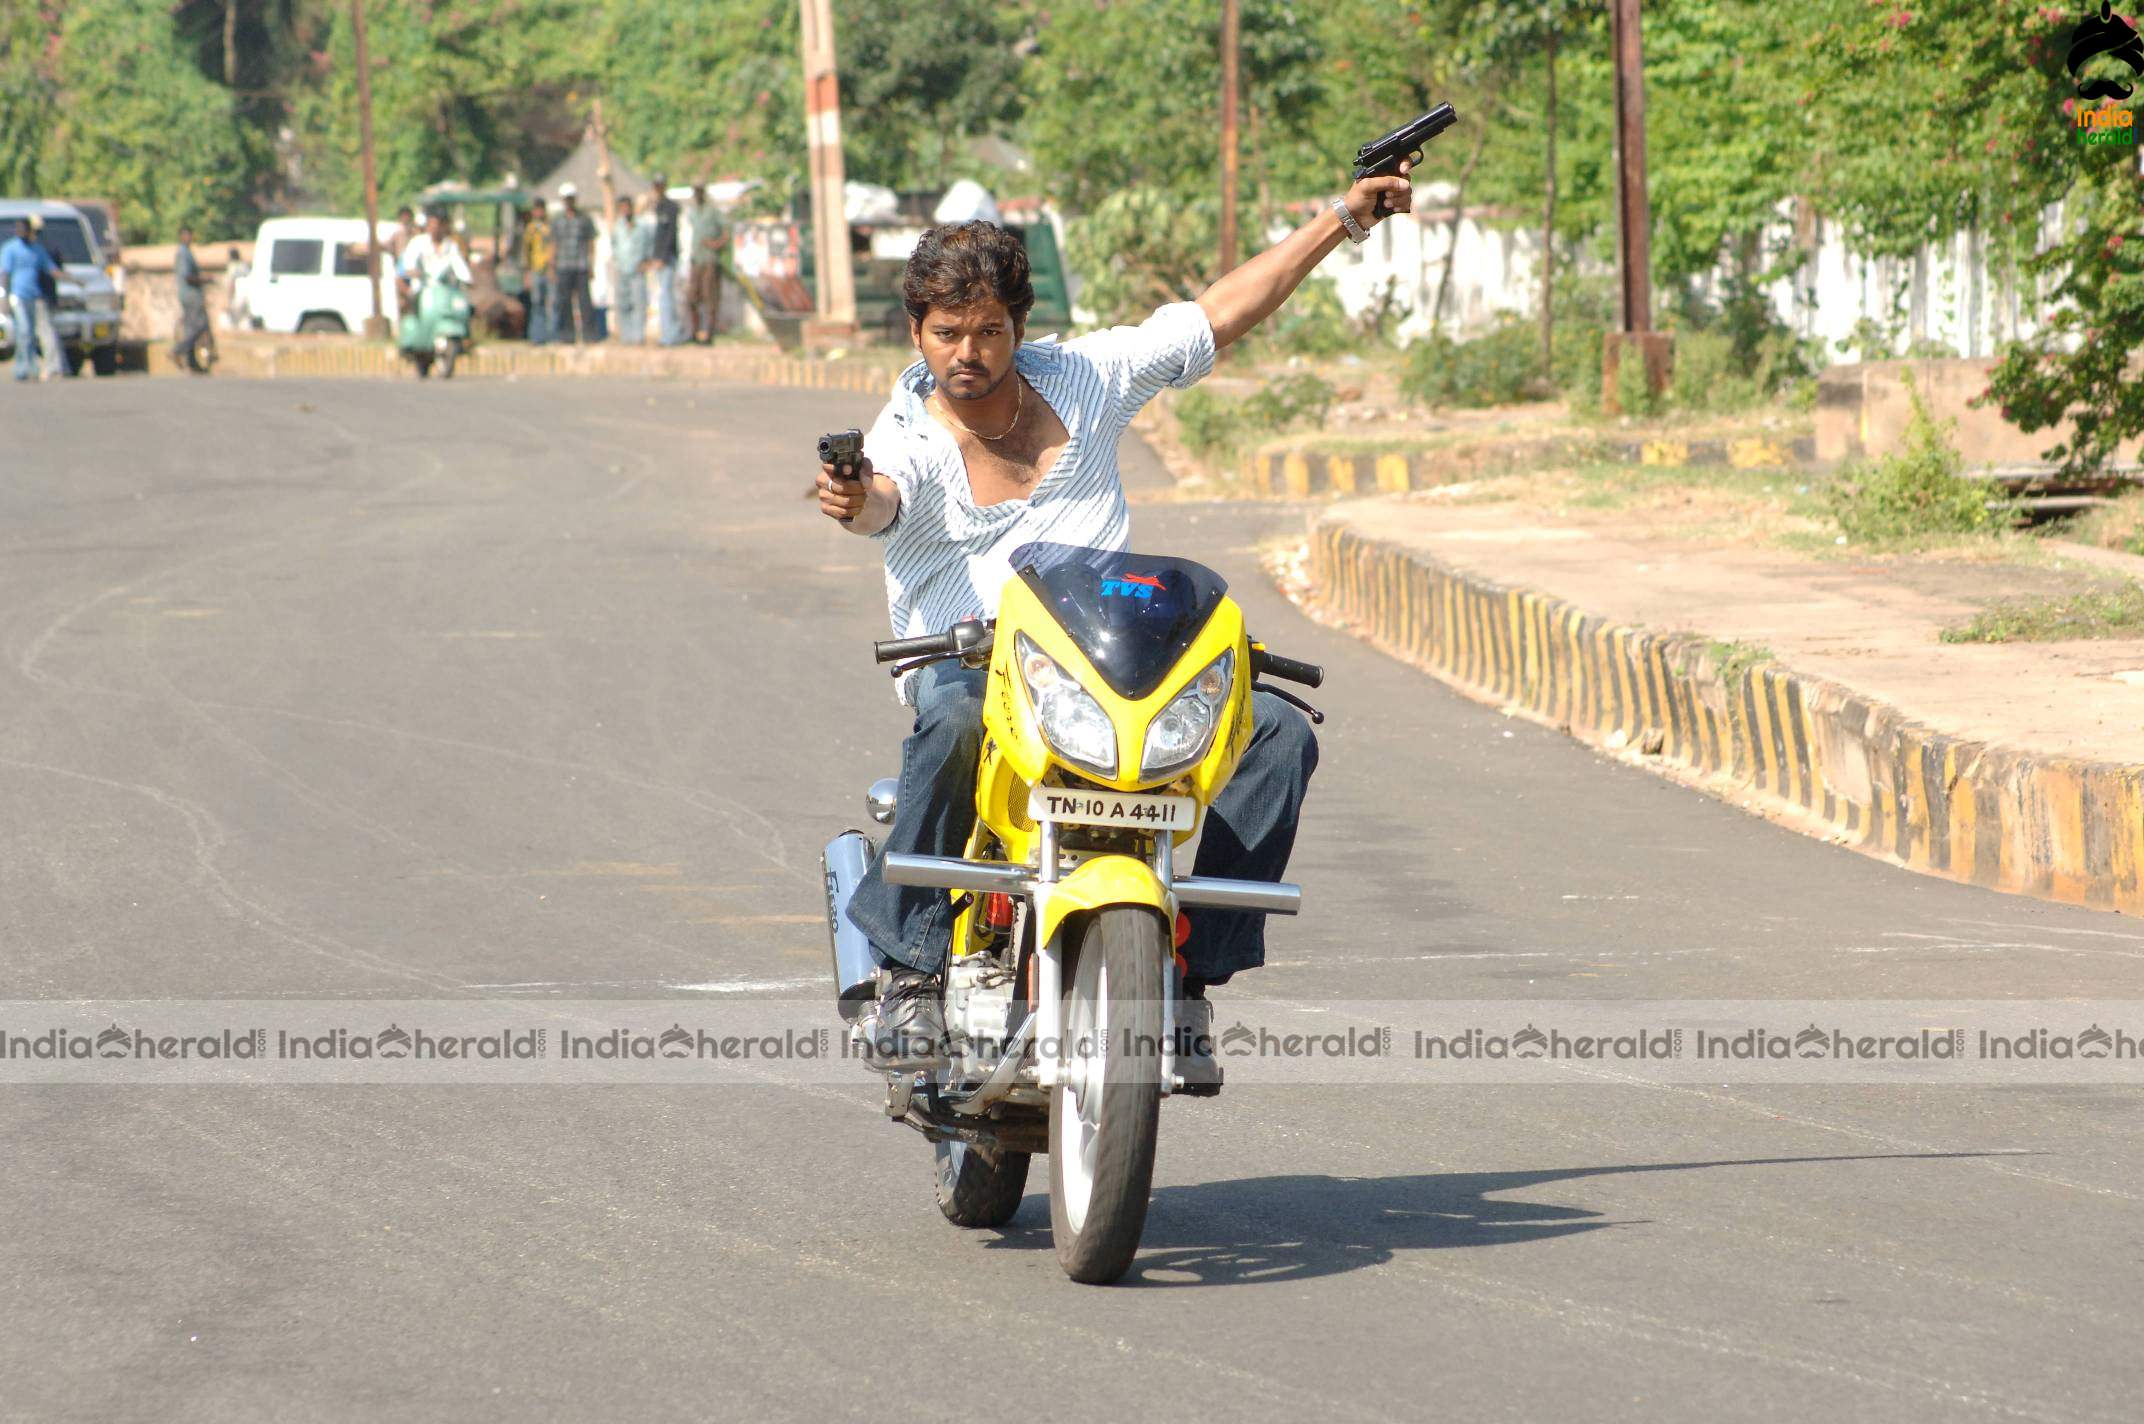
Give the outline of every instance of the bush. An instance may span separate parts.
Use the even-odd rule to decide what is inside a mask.
[[[1646,365],[1642,352],[1626,347],[1618,360],[1615,379],[1616,402],[1622,414],[1634,418],[1644,418],[1658,415],[1662,400],[1651,388],[1646,376]]]
[[[1963,458],[1950,441],[1948,422],[1936,422],[1909,378],[1908,391],[1913,407],[1902,451],[1840,469],[1826,492],[1826,501],[1842,532],[1853,541],[1878,547],[1895,546],[1930,537],[1991,532],[2015,522],[2015,502],[1990,499],[1990,487],[1962,476]]]
[[[1111,195],[1069,227],[1067,256],[1072,268],[1082,276],[1081,302],[1105,325],[1141,321],[1159,305],[1194,297],[1208,282],[1217,232],[1216,203],[1207,200],[1183,205],[1156,189],[1132,188]]]
[[[1695,330],[1679,333],[1675,339],[1670,397],[1675,407],[1692,410],[1712,410],[1736,408],[1752,403],[1753,387],[1741,369],[1733,339],[1724,332]]]
[[[1179,437],[1200,458],[1228,458],[1250,442],[1300,426],[1323,423],[1337,395],[1334,386],[1307,371],[1277,380],[1245,399],[1231,399],[1198,387],[1177,398],[1174,409]]]
[[[1264,324],[1263,343],[1283,354],[1315,358],[1337,356],[1357,348],[1363,342],[1357,326],[1348,316],[1332,280],[1313,277],[1301,285],[1285,305]]]
[[[1491,332],[1461,344],[1440,336],[1410,346],[1400,380],[1401,393],[1413,403],[1430,406],[1481,407],[1513,403],[1538,395],[1540,383],[1538,333],[1529,323],[1508,318]]]
[[[1217,395],[1201,386],[1186,392],[1176,398],[1173,407],[1179,439],[1196,455],[1205,458],[1230,450],[1238,437],[1240,403]]]

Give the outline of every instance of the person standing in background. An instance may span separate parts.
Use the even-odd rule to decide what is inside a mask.
[[[613,294],[613,327],[615,339],[624,344],[641,344],[645,341],[647,317],[647,280],[654,227],[652,220],[636,214],[633,199],[622,197],[617,202],[616,215],[610,230],[611,281]]]
[[[553,248],[543,200],[539,198],[532,201],[522,233],[519,254],[524,276],[525,335],[530,345],[544,345],[550,340],[552,324],[553,284],[552,272]]]
[[[174,257],[174,279],[179,305],[179,326],[173,354],[176,364],[194,373],[206,373],[208,366],[202,359],[204,344],[212,342],[205,300],[205,280],[191,248],[193,234],[190,226],[181,226],[178,233],[179,242]]]
[[[594,341],[600,338],[590,298],[589,279],[597,236],[596,223],[578,208],[576,185],[566,182],[559,189],[561,207],[549,226],[553,266],[553,310],[552,339],[569,344]]]
[[[233,246],[227,249],[225,273],[225,308],[222,322],[228,330],[244,330],[250,323],[249,281],[250,265],[243,259],[239,247]]]
[[[690,263],[688,301],[693,339],[700,344],[710,344],[718,329],[721,292],[723,251],[729,240],[728,228],[719,207],[709,198],[703,185],[695,185],[687,215]]]
[[[58,280],[64,274],[65,256],[54,244],[41,217],[32,216],[31,222],[38,244],[53,264],[40,278],[42,300],[37,311],[37,342],[43,361],[40,379],[45,380],[70,374],[66,350],[58,334],[55,319],[59,306]]]
[[[659,173],[655,177],[649,259],[656,286],[659,340],[666,347],[682,344],[687,336],[681,316],[677,274],[680,251],[680,205],[668,195],[666,177]]]
[[[26,218],[17,222],[15,235],[0,247],[0,274],[4,274],[7,294],[11,305],[15,380],[27,382],[36,371],[40,327],[50,327],[50,316],[44,314],[43,282],[48,273],[56,276],[57,268],[49,253],[33,238],[33,220]],[[51,368],[49,352],[43,379],[49,379]]]
[[[404,251],[419,231],[413,209],[407,205],[397,210],[395,226],[383,248],[390,259],[389,266],[399,269]]]

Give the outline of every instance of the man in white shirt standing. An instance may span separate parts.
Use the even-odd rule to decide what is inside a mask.
[[[1035,540],[1121,551],[1129,548],[1130,520],[1116,459],[1117,444],[1135,413],[1165,385],[1185,388],[1210,373],[1216,354],[1272,314],[1343,238],[1359,242],[1386,214],[1412,206],[1405,165],[1397,177],[1363,177],[1314,220],[1214,283],[1196,301],[1165,306],[1141,325],[1100,331],[1068,342],[1022,342],[1034,296],[1027,258],[1017,238],[987,221],[952,224],[927,231],[909,261],[902,291],[920,361],[904,372],[870,433],[854,481],[822,464],[817,486],[821,511],[851,531],[881,539],[894,637],[939,633],[961,618],[993,616],[1013,549]],[[896,815],[884,851],[958,856],[974,824],[973,778],[980,753],[983,672],[941,661],[909,675],[901,695],[918,713],[904,750]],[[1284,872],[1317,747],[1305,717],[1270,692],[1254,696],[1254,731],[1234,777],[1209,809],[1195,874],[1272,881]],[[856,889],[848,911],[888,970],[873,1029],[873,1057],[888,1068],[923,1068],[943,1062],[939,975],[947,955],[952,909],[945,891],[886,885],[877,859]],[[1191,910],[1185,992],[1201,1022],[1205,988],[1264,961],[1262,913]]]

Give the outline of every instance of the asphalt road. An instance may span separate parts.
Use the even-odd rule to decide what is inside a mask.
[[[0,1417],[100,1419],[879,1417],[2134,1420],[2143,1411],[2139,1094],[2104,1088],[1639,1086],[1586,1076],[1555,1086],[1245,1088],[1168,1107],[1145,1252],[1122,1289],[1071,1286],[1052,1258],[1042,1171],[1010,1230],[963,1235],[937,1217],[922,1140],[885,1122],[863,1075],[852,1087],[0,1087]],[[720,982],[813,999],[824,964],[816,851],[893,761],[903,721],[866,653],[884,618],[873,547],[818,520],[803,497],[809,436],[871,416],[858,397],[652,384],[128,381],[28,389],[0,409],[0,998],[669,995]],[[1296,613],[1257,578],[1251,548],[1297,512],[1159,503],[1140,508],[1139,541],[1218,565],[1276,648],[1327,664],[1325,749],[1293,870],[1310,899],[1238,996],[1371,998],[2137,997],[2144,933],[2135,922],[1932,882],[1786,832],[1479,707]]]

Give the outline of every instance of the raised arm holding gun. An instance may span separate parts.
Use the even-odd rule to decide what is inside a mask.
[[[912,260],[906,294],[912,336],[930,378],[925,404],[976,466],[978,503],[1017,497],[1039,480],[1068,438],[1062,422],[1024,379],[1012,378],[1027,310],[970,281],[947,295],[957,300],[942,305],[927,286],[920,287]],[[1322,212],[1276,244],[1215,281],[1195,302],[1215,352],[1230,346],[1271,315],[1343,240],[1363,241],[1379,220],[1411,209],[1410,172],[1424,145],[1456,119],[1448,103],[1358,150],[1352,186]],[[837,474],[834,463],[823,459],[817,483],[821,511],[857,534],[879,535],[895,522],[902,502],[900,484],[876,472],[869,457]],[[953,229],[934,229],[918,247],[919,257]],[[1137,327],[1080,339],[1108,341]]]

